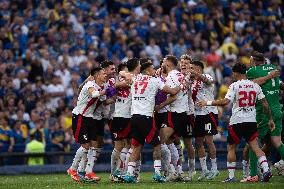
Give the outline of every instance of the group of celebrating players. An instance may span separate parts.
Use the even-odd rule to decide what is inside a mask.
[[[116,182],[137,183],[140,179],[141,153],[145,142],[153,146],[153,153],[154,169],[153,180],[157,182],[190,181],[196,173],[195,168],[195,149],[199,158],[202,170],[197,181],[213,179],[220,174],[217,168],[216,150],[213,140],[213,135],[217,134],[218,118],[218,111],[217,106],[223,106],[233,103],[229,129],[227,165],[229,176],[224,182],[236,182],[235,174],[236,164],[236,146],[243,137],[247,143],[244,154],[249,154],[250,161],[246,155],[243,161],[243,182],[254,182],[260,180],[268,182],[272,175],[265,155],[272,144],[284,159],[284,146],[281,141],[282,117],[281,106],[279,102],[279,91],[283,86],[279,79],[279,73],[274,65],[266,64],[264,56],[256,51],[251,57],[251,68],[247,71],[246,65],[237,62],[232,69],[235,82],[231,84],[225,98],[220,100],[214,100],[215,88],[213,78],[208,74],[203,74],[204,66],[202,61],[192,59],[190,55],[182,55],[179,61],[175,56],[167,55],[161,62],[161,68],[155,70],[151,60],[134,58],[118,65],[117,72],[114,64],[110,61],[101,62],[101,67],[97,67],[91,70],[90,75],[80,87],[77,105],[73,110],[72,126],[75,140],[82,145],[77,151],[71,166],[67,171],[73,180],[80,181],[98,182],[100,178],[93,172],[93,168],[101,152],[103,141],[105,119],[109,120],[109,126],[114,142],[114,148],[111,155],[111,169],[110,180]],[[184,142],[188,155],[188,174],[184,173],[182,167],[182,155],[181,138]],[[208,152],[211,162],[211,171],[207,168],[204,144],[208,146]],[[258,137],[262,139],[271,137],[262,148],[257,144]],[[284,163],[282,159],[276,165],[280,172],[284,167]],[[194,136],[195,142],[195,148],[193,147],[192,140]],[[258,166],[260,170],[260,179],[257,171]]]

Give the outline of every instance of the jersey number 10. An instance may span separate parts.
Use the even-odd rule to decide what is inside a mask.
[[[240,91],[239,94],[239,107],[254,106],[255,106],[256,100],[256,92],[254,91],[248,91],[250,92],[244,91]]]

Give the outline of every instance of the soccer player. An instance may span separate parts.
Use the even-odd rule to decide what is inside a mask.
[[[89,179],[95,178],[98,179],[92,170],[92,166],[94,162],[92,157],[96,156],[96,151],[90,148],[90,141],[95,141],[97,136],[97,128],[94,123],[94,111],[99,97],[103,97],[105,94],[105,90],[101,90],[101,86],[106,80],[106,74],[102,68],[95,68],[91,70],[90,74],[94,79],[94,80],[86,82],[80,92],[77,103],[76,107],[72,111],[73,114],[72,119],[72,127],[75,141],[81,144],[81,147],[77,151],[71,166],[66,172],[76,181],[80,181],[80,177],[78,176],[77,171],[79,164],[83,156],[88,156],[88,162],[89,166],[86,167],[86,177]]]
[[[284,155],[284,146],[281,140],[282,122],[282,116],[281,105],[279,101],[280,81],[279,76],[274,65],[270,64],[265,64],[265,59],[263,54],[258,52],[254,52],[251,57],[250,61],[251,67],[247,72],[247,78],[254,81],[260,85],[267,100],[272,113],[272,116],[276,126],[275,130],[270,131],[268,127],[269,119],[268,115],[263,112],[263,106],[261,102],[257,100],[256,107],[256,118],[258,125],[259,138],[265,141],[264,151],[268,151],[270,144],[270,140],[272,146],[276,148],[280,155],[283,161]],[[250,149],[249,153],[250,161],[250,176],[243,181],[254,182],[259,180],[257,173],[257,166],[256,164],[257,160],[255,154],[254,155]],[[269,140],[265,140],[268,136]]]
[[[217,168],[216,149],[213,140],[213,135],[217,135],[218,119],[218,112],[217,107],[209,107],[211,106],[201,107],[195,106],[195,122],[194,126],[193,131],[195,138],[196,146],[201,166],[202,172],[198,179],[200,181],[205,178],[209,179],[213,179],[220,174]],[[192,97],[195,102],[206,100],[204,101],[214,100],[214,91],[215,89],[213,79],[209,74],[203,74],[204,64],[200,61],[196,60],[191,63],[193,69],[191,69],[191,75],[195,80],[193,86]],[[203,143],[204,143],[204,139],[208,147],[209,155],[211,162],[211,171],[209,172],[207,168],[206,161],[206,155]]]
[[[130,147],[130,141],[129,143],[131,126],[130,122],[131,114],[131,98],[130,87],[129,85],[125,87],[118,88],[117,97],[115,104],[115,109],[114,113],[113,118],[110,125],[110,129],[112,133],[112,137],[114,141],[114,148],[111,157],[111,173],[110,180],[115,181],[115,176],[112,175],[118,175],[124,173],[126,157]],[[129,68],[131,74],[136,75],[140,72],[139,59],[131,59],[127,61],[127,64],[121,63],[118,67],[118,73],[121,71],[128,72],[128,64]],[[117,80],[122,82],[126,80],[119,75]]]
[[[152,63],[145,63],[141,65],[141,72],[143,73],[138,75],[133,78],[133,83],[131,86],[132,101],[131,112],[132,115],[131,120],[131,135],[132,139],[131,143],[131,147],[133,151],[130,157],[128,165],[127,175],[123,176],[122,177],[125,182],[131,183],[135,183],[137,179],[134,173],[136,166],[136,162],[139,158],[144,144],[146,142],[153,145],[153,152],[154,166],[155,172],[153,176],[153,179],[158,182],[165,182],[165,178],[160,174],[161,166],[161,147],[160,142],[154,120],[153,115],[154,108],[155,104],[155,97],[157,93],[158,89],[170,94],[174,95],[180,91],[181,85],[175,88],[171,88],[167,86],[158,78],[154,78],[155,72],[154,67]]]
[[[169,104],[176,100],[176,95],[167,97],[167,94],[160,90],[158,90],[158,92],[156,96],[155,107],[155,122],[158,130],[160,131],[160,130],[163,125],[165,118],[166,120],[167,113],[169,110]],[[165,150],[162,151],[162,168],[164,172],[164,176],[168,177],[170,172],[176,172],[174,165],[174,161],[176,161],[175,164],[177,164],[178,158],[178,152],[175,146],[172,145],[172,141],[171,139],[170,144],[166,145],[164,145]],[[166,82],[167,73],[166,72],[163,68],[162,63],[163,65],[163,59],[161,62],[161,68],[156,72],[156,76],[160,78],[162,82]]]
[[[182,74],[186,76],[186,81],[190,83],[190,86],[188,92],[188,106],[189,108],[187,114],[188,118],[187,123],[187,130],[186,128],[187,133],[183,138],[185,145],[187,149],[188,157],[188,169],[189,167],[188,178],[190,180],[192,180],[192,177],[196,174],[195,167],[195,150],[192,144],[193,130],[195,123],[195,117],[194,112],[195,114],[194,107],[195,109],[194,104],[192,97],[192,89],[191,84],[192,86],[193,82],[190,78],[190,74],[189,72],[192,60],[191,56],[186,54],[185,54],[181,56],[180,65],[180,69]]]
[[[273,131],[275,127],[269,107],[264,95],[259,85],[247,79],[246,74],[246,66],[241,63],[237,63],[232,67],[233,72],[233,76],[237,81],[230,85],[229,89],[224,99],[219,100],[207,101],[200,101],[197,105],[202,107],[211,106],[223,106],[228,105],[231,101],[233,104],[232,115],[230,119],[229,133],[228,140],[228,144],[227,165],[229,173],[229,177],[222,182],[236,182],[235,176],[236,162],[236,145],[240,143],[241,138],[244,138],[256,155],[259,163],[262,169],[263,169],[264,181],[268,182],[272,175],[269,168],[265,154],[259,147],[257,141],[258,132],[257,131],[256,114],[256,110],[255,105],[257,100],[262,103],[263,108],[265,112],[268,116],[268,122],[269,128]]]
[[[186,134],[186,128],[188,117],[187,119],[188,105],[188,99],[187,88],[185,88],[177,93],[176,98],[169,106],[169,110],[163,125],[160,131],[161,141],[161,149],[163,154],[167,154],[169,147],[173,150],[175,150],[174,146],[167,146],[166,144],[172,143],[172,138],[173,134],[178,134],[176,135],[183,138]],[[178,61],[176,57],[171,55],[167,55],[164,59],[162,64],[163,68],[166,72],[168,74],[166,78],[166,85],[172,88],[176,87],[186,82],[184,80],[184,75],[180,73],[177,69],[178,69]],[[171,165],[168,165],[169,169],[169,175],[166,180],[172,181],[177,179],[176,170],[171,168]],[[174,156],[177,152],[173,152]],[[177,160],[179,158],[177,154]]]

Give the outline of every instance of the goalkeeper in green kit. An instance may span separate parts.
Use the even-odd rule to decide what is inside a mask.
[[[258,52],[254,52],[250,59],[251,68],[247,72],[247,78],[251,80],[260,85],[265,96],[268,102],[275,125],[275,129],[271,132],[268,125],[269,117],[263,111],[261,102],[256,102],[256,121],[257,119],[259,138],[264,142],[263,151],[268,152],[271,145],[276,148],[280,155],[282,160],[277,163],[279,169],[284,169],[284,146],[281,140],[282,122],[282,115],[281,106],[279,99],[280,87],[283,88],[283,83],[281,83],[279,77],[280,73],[273,64],[265,64],[265,59],[263,54]],[[250,176],[240,182],[257,182],[259,179],[257,173],[257,158],[255,154],[249,149],[250,169]]]

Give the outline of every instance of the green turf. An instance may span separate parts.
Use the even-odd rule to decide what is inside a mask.
[[[109,183],[108,178],[109,174],[103,173],[97,175],[102,176],[102,181],[97,184],[86,184],[73,182],[67,175],[61,174],[39,175],[31,175],[9,176],[0,176],[0,188],[7,189],[22,189],[20,188],[31,189],[47,188],[54,189],[77,189],[82,188],[87,189],[91,188],[112,189],[129,189],[133,188],[142,189],[151,189],[155,188],[172,189],[176,188],[180,189],[184,188],[197,189],[207,189],[211,188],[218,189],[227,189],[236,188],[246,189],[250,188],[257,189],[279,189],[284,188],[284,177],[274,176],[269,183],[237,183],[225,184],[220,182],[227,177],[227,171],[222,171],[220,175],[214,181],[209,181],[197,182],[197,176],[195,177],[193,182],[187,183],[156,183],[152,181],[151,177],[152,173],[142,173],[141,177],[142,181],[136,184],[126,184],[122,183],[118,184]],[[237,177],[239,179],[241,175],[238,170]]]

